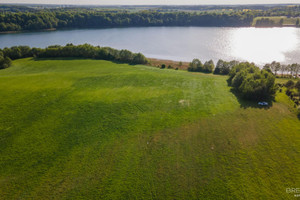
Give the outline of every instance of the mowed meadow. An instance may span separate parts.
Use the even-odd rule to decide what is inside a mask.
[[[226,82],[227,76],[220,76],[174,70],[160,69],[148,66],[120,64],[107,61],[78,59],[44,59],[37,60],[30,58],[13,61],[13,66],[0,72],[0,199],[232,199],[296,199],[293,195],[286,192],[286,188],[300,188],[300,123],[291,102],[284,93],[278,93],[270,108],[261,108],[252,103],[241,101],[231,91]]]

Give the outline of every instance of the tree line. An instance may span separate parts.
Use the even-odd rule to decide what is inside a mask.
[[[217,61],[216,67],[212,60],[206,61],[203,65],[202,62],[198,59],[193,59],[193,60],[190,64],[189,62],[189,66],[187,70],[193,72],[198,72],[211,73],[223,75],[228,75],[232,68],[240,63],[239,61],[233,60],[229,62],[225,61],[221,59]]]
[[[229,75],[230,77],[228,80],[229,84],[246,99],[256,99],[254,100],[264,99],[273,95],[274,94],[275,82],[273,81],[276,77],[295,78],[299,78],[300,68],[300,64],[296,63],[285,65],[275,61],[265,64],[262,69],[258,67],[253,63],[241,62],[234,60],[228,62],[220,59],[215,66],[212,60],[208,61],[203,64],[199,59],[193,59],[193,61],[189,64],[188,71],[193,72],[197,72],[212,73],[222,75]],[[298,84],[296,88],[299,88],[300,83],[296,83]],[[277,73],[280,72],[281,76]]]
[[[270,70],[264,68],[262,70],[253,63],[245,62],[240,62],[235,60],[228,62],[220,59],[215,66],[212,60],[208,61],[203,64],[199,59],[193,59],[193,61],[189,64],[188,71],[195,72],[201,72],[218,74],[225,75],[229,75],[228,83],[242,98],[250,100],[262,100],[268,99],[274,95],[276,91],[275,80],[275,74]]]
[[[224,75],[228,75],[233,67],[241,63],[239,61],[233,60],[228,62],[221,59],[217,61],[216,67],[211,59],[210,61],[209,61],[204,64],[198,59],[193,59],[193,61],[189,64],[188,71],[195,72],[204,72]],[[277,77],[286,77],[287,78],[298,77],[300,73],[300,64],[296,63],[285,65],[287,64],[282,64],[279,62],[273,61],[273,62],[265,64],[263,67],[263,69],[268,71],[272,73]],[[280,76],[279,75],[280,72]]]
[[[10,6],[0,7],[0,32],[11,31],[31,31],[47,29],[82,28],[124,27],[153,26],[225,26],[233,27],[252,26],[253,19],[257,17],[282,16],[293,17],[300,17],[300,6],[262,6],[256,5],[252,6],[248,5],[246,6],[196,6],[178,7],[174,6],[146,7],[141,11],[133,11],[124,7],[116,7],[112,9],[98,8],[82,8],[78,7],[62,8],[48,7],[42,8],[38,7]],[[257,21],[256,26],[280,26],[280,22],[277,24],[267,18],[262,18]]]
[[[288,78],[294,77],[298,77],[300,70],[300,64],[296,63],[286,65],[279,62],[274,61],[271,63],[265,64],[263,68],[264,69],[269,71],[275,74],[275,76],[278,76],[278,72],[281,72],[281,77],[290,77]]]
[[[45,58],[64,57],[89,58],[115,61],[133,64],[147,64],[148,62],[147,58],[143,54],[139,53],[133,53],[127,50],[119,50],[108,47],[93,46],[88,44],[78,45],[68,44],[65,46],[55,45],[44,48],[31,48],[28,46],[16,46],[9,48],[0,49],[0,68],[2,69],[6,68],[10,66],[12,60],[29,57]]]
[[[203,64],[199,59],[193,59],[193,61],[189,64],[188,71],[195,72],[213,73],[216,74],[229,75],[228,83],[245,99],[256,100],[266,99],[274,95],[276,90],[275,83],[275,78],[279,70],[290,70],[291,75],[298,75],[300,64],[282,65],[275,61],[264,66],[262,70],[253,63],[233,61],[228,62],[220,59],[215,66],[214,62],[211,60],[207,61]],[[29,57],[46,58],[63,57],[90,58],[108,60],[136,64],[147,64],[148,62],[147,58],[142,53],[133,53],[127,50],[118,50],[108,47],[93,46],[88,44],[79,45],[67,44],[66,46],[54,45],[44,48],[31,48],[28,46],[16,46],[9,48],[0,49],[0,68],[2,69],[10,66],[12,60]]]
[[[115,27],[130,27],[153,26],[233,26],[231,27],[251,26],[254,16],[253,12],[236,12],[224,13],[212,12],[214,13],[206,12],[159,12],[151,10],[146,11],[132,12],[125,11],[119,12],[107,12],[77,8],[79,9],[67,10],[62,10],[58,9],[50,10],[44,10],[33,12],[11,12],[0,14],[0,32],[9,31],[32,31],[45,29],[82,28],[92,28]]]
[[[259,15],[264,16],[280,16],[295,17],[299,17],[300,15],[300,6],[298,5],[294,5],[292,6],[277,6],[266,10],[260,13],[262,14]]]
[[[198,59],[192,59],[194,60],[190,63],[189,64],[188,71],[194,72],[198,72],[211,73],[214,71],[215,66],[213,61],[212,60],[206,61],[203,65],[202,62]]]
[[[264,17],[262,18],[257,20],[255,24],[256,27],[270,27],[279,26],[279,27],[283,25],[283,19],[281,19],[279,23],[276,23],[272,20],[268,18],[264,18]]]

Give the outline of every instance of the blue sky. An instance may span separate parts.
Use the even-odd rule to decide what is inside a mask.
[[[260,4],[293,3],[300,3],[300,0],[0,0],[0,3],[23,3],[46,4],[64,4],[85,5],[89,4],[100,5],[157,5],[161,4],[166,5],[178,5],[201,4],[205,5],[210,4]]]

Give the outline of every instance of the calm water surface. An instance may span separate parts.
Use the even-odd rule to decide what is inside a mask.
[[[80,44],[88,43],[93,45],[108,46],[119,49],[127,49],[136,52],[141,52],[148,57],[181,61],[190,61],[194,58],[199,58],[203,61],[211,59],[217,61],[218,59],[229,60],[237,59],[237,60],[254,62],[260,65],[275,60],[284,63],[292,63],[296,62],[300,63],[300,29],[294,28],[228,28],[186,27],[144,27],[140,28],[121,28],[99,29],[69,30],[48,32],[5,34],[0,34],[0,48],[9,47],[17,45],[28,45],[32,47],[44,47],[55,44],[65,45],[66,43]]]

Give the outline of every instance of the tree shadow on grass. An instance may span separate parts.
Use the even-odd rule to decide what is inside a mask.
[[[275,102],[274,96],[269,98],[270,99],[260,100],[268,103],[268,106],[257,105],[259,104],[257,103],[261,101],[259,100],[246,100],[242,98],[241,94],[237,92],[237,91],[232,88],[230,91],[235,95],[240,105],[240,107],[245,109],[250,108],[265,109],[265,110],[269,109],[273,106],[273,102]]]

